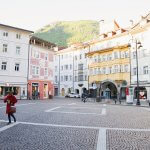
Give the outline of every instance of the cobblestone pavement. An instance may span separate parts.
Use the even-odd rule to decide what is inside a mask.
[[[13,123],[9,126],[6,125],[7,121],[7,116],[5,113],[5,105],[0,100],[0,150],[67,150],[133,150],[150,150],[150,108],[135,107],[115,105],[103,104],[92,101],[93,100],[84,103],[79,99],[70,99],[59,98],[51,100],[20,100],[17,104],[17,112],[15,115],[17,119],[17,124]]]

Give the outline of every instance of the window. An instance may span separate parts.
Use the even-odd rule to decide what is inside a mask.
[[[109,67],[108,69],[108,73],[111,74],[112,72],[112,67]]]
[[[103,74],[106,74],[106,68],[104,66],[103,70]]]
[[[57,76],[55,76],[55,80],[56,84],[58,81],[57,80]]]
[[[77,82],[77,76],[75,76],[75,82]]]
[[[97,57],[98,56],[94,56],[94,62],[98,62]]]
[[[45,68],[44,71],[45,76],[49,75],[48,74],[48,68]]]
[[[94,68],[94,75],[98,74],[97,73],[97,68]]]
[[[112,60],[112,55],[110,54],[108,54],[107,59],[108,61]]]
[[[78,77],[78,81],[83,81],[83,75],[79,75]]]
[[[21,34],[16,34],[16,39],[21,39]]]
[[[82,54],[80,54],[80,59],[82,59]]]
[[[35,66],[32,66],[32,74],[35,75]]]
[[[72,81],[72,76],[70,74],[70,81]]]
[[[125,51],[125,58],[128,58],[129,56],[129,52],[127,51]]]
[[[7,62],[2,62],[1,66],[1,70],[6,70],[7,68]]]
[[[39,67],[33,66],[32,67],[32,74],[35,75],[39,75]]]
[[[8,47],[8,45],[7,44],[3,44],[3,52],[6,53],[7,53]]]
[[[57,66],[55,66],[55,72],[57,72]]]
[[[39,73],[39,67],[36,67],[36,75],[40,74]]]
[[[144,66],[143,69],[143,74],[148,74],[148,66]]]
[[[124,71],[127,72],[128,72],[128,65],[125,65],[124,67]]]
[[[21,49],[18,45],[16,48],[16,54],[20,55],[18,54],[20,54],[20,49]]]
[[[8,37],[8,32],[3,32],[3,36],[6,37]]]
[[[72,65],[70,63],[70,71],[72,69]]]
[[[118,65],[115,65],[114,68],[114,73],[118,73],[119,69],[118,71]]]
[[[98,74],[101,74],[101,70],[102,69],[98,68]]]
[[[64,76],[64,81],[68,81],[68,76]]]
[[[38,51],[34,51],[34,58],[39,58],[39,52]]]
[[[133,59],[136,59],[136,51],[134,51],[133,54]]]
[[[99,54],[98,58],[98,62],[101,62],[101,56]]]
[[[45,60],[48,60],[48,54],[45,54]]]
[[[61,70],[63,70],[63,66],[61,66]]]
[[[15,63],[15,71],[19,71],[19,68],[20,64],[19,63]]]
[[[66,65],[64,66],[65,70],[68,70],[68,65]]]
[[[135,68],[133,68],[133,75],[136,75],[137,73],[137,69]]]
[[[90,69],[90,75],[94,74],[93,73],[93,69]]]
[[[77,56],[75,56],[75,60],[77,60]]]
[[[61,81],[63,81],[63,76],[61,76]]]
[[[102,58],[103,61],[106,61],[106,55],[103,55]]]
[[[83,70],[83,64],[79,64],[78,66],[78,70]]]
[[[114,59],[118,59],[118,52],[114,52]]]
[[[85,75],[85,81],[87,81],[87,75]]]

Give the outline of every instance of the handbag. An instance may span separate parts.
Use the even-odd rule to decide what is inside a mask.
[[[15,106],[11,106],[10,109],[11,114],[12,113],[16,113],[16,107]]]

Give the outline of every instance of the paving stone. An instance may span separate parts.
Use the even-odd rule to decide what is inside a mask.
[[[41,126],[29,125],[19,124],[5,131],[1,133],[0,132],[0,136],[4,138],[0,138],[0,149],[3,150],[24,150],[22,149],[29,150],[79,150],[96,150],[96,146],[98,130],[90,129],[83,129],[69,128],[53,127]]]
[[[107,136],[107,150],[150,150],[150,132],[146,131],[143,132],[139,131],[130,131],[114,130],[107,130],[106,134]]]

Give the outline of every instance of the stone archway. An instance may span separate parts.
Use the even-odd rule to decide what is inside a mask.
[[[106,99],[117,99],[118,95],[118,91],[117,86],[116,84],[112,82],[107,80],[107,81],[102,82],[101,85],[100,92],[101,98]]]

